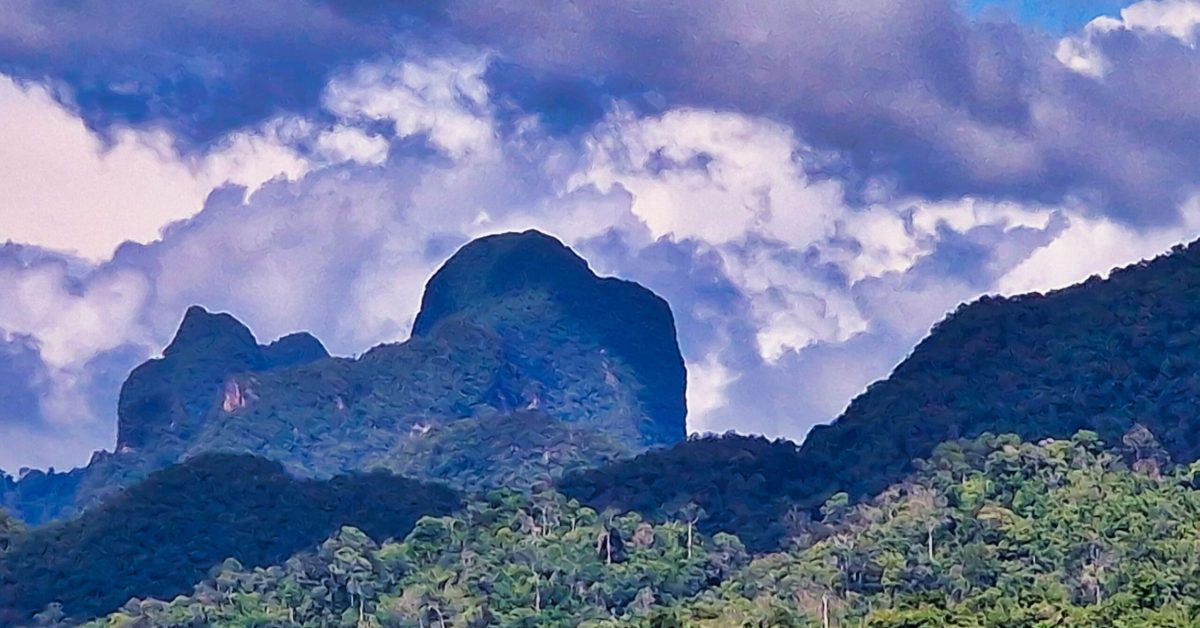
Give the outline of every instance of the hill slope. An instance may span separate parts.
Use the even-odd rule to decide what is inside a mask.
[[[911,469],[911,460],[927,457],[940,442],[992,433],[1015,433],[1026,439],[1067,438],[1082,428],[1095,431],[1107,442],[1115,443],[1137,423],[1147,427],[1174,459],[1187,462],[1200,458],[1200,303],[1200,246],[1200,242],[1152,260],[1114,271],[1108,280],[1092,279],[1085,283],[1044,295],[1034,294],[1010,298],[987,298],[961,307],[938,326],[887,379],[872,385],[831,425],[814,428],[799,450],[814,505],[835,491],[846,491],[856,498],[878,493]]]
[[[279,464],[247,455],[207,454],[161,471],[76,518],[36,528],[15,536],[8,551],[0,554],[0,625],[24,621],[51,602],[61,602],[67,616],[88,617],[112,611],[133,596],[172,597],[185,591],[228,557],[250,566],[269,565],[316,543],[350,522],[378,539],[405,535],[420,516],[445,514],[459,506],[458,495],[448,489],[382,473],[334,478],[328,481],[298,480],[287,475]]]
[[[911,476],[869,502],[851,507],[844,494],[828,501],[817,518],[793,521],[789,550],[750,558],[735,536],[695,532],[693,512],[656,525],[635,514],[600,513],[554,493],[527,495],[497,493],[449,517],[423,519],[403,541],[378,545],[351,528],[276,568],[248,569],[232,563],[189,595],[167,603],[148,600],[128,605],[96,626],[174,626],[200,621],[225,625],[544,626],[679,628],[866,626],[875,628],[1061,626],[1192,626],[1200,619],[1200,572],[1194,523],[1200,516],[1199,465],[1161,472],[1153,448],[1134,447],[1123,456],[1109,452],[1092,432],[1080,432],[1069,440],[1023,443],[1013,434],[945,444]]]
[[[815,427],[798,449],[782,442],[772,446],[737,437],[694,440],[564,479],[561,490],[600,507],[631,508],[661,518],[690,500],[703,505],[710,514],[706,530],[740,533],[750,547],[765,548],[780,537],[783,518],[792,508],[814,512],[833,494],[845,491],[853,501],[876,495],[912,471],[912,460],[929,457],[940,443],[987,433],[1014,433],[1025,439],[1067,438],[1082,428],[1097,432],[1105,442],[1118,443],[1135,425],[1147,429],[1173,459],[1186,463],[1200,458],[1200,301],[1200,243],[1115,272],[1107,280],[1096,279],[1056,292],[1007,298],[988,297],[963,306],[939,324],[887,378],[870,386],[833,424]]]

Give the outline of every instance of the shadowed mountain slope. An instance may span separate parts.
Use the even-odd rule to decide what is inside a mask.
[[[421,515],[443,515],[459,507],[458,495],[447,488],[381,473],[337,477],[329,480],[298,480],[288,475],[278,463],[247,455],[206,454],[152,474],[145,480],[74,519],[39,527],[16,537],[10,549],[0,557],[0,625],[23,622],[52,601],[60,602],[68,616],[87,617],[113,610],[135,595],[170,598],[190,590],[191,585],[228,557],[251,567],[275,563],[352,523],[378,539],[404,536]]]
[[[1046,438],[1068,438],[1080,430],[1094,431],[1105,443],[1118,444],[1130,433],[1148,432],[1177,463],[1200,459],[1200,295],[1200,245],[1194,244],[1159,257],[1059,291],[1008,298],[987,297],[960,308],[936,326],[888,378],[872,385],[833,423],[814,428],[801,446],[733,437],[698,439],[566,478],[562,490],[599,507],[632,508],[661,518],[689,500],[703,505],[711,517],[704,525],[708,531],[726,530],[741,535],[749,546],[764,547],[780,536],[782,518],[797,510],[815,512],[830,496],[844,491],[852,501],[876,495],[912,471],[913,459],[928,458],[940,443],[992,433],[1012,433],[1033,442]]]

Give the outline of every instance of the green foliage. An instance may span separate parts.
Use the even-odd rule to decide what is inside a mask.
[[[248,568],[231,561],[190,595],[170,602],[134,601],[95,625],[448,626],[728,627],[912,627],[1187,626],[1200,622],[1200,490],[1200,463],[1167,470],[1143,463],[1154,455],[1151,447],[1134,457],[1107,450],[1094,433],[1081,432],[1071,439],[1030,444],[1011,434],[945,444],[909,478],[868,502],[852,505],[844,494],[828,500],[820,518],[795,522],[787,549],[751,558],[737,538],[728,534],[707,535],[689,528],[702,513],[693,503],[682,508],[678,517],[656,525],[634,513],[598,512],[558,493],[497,492],[469,503],[454,515],[422,518],[403,541],[379,543],[348,527],[313,551],[298,554],[280,566]]]
[[[534,412],[522,411],[511,414],[495,414],[438,425],[432,425],[418,438],[405,439],[396,449],[381,456],[378,465],[400,475],[440,480],[456,487],[472,491],[485,491],[498,488],[531,489],[548,487],[569,472],[595,467],[632,454],[632,450],[622,442],[594,428],[565,422]]]
[[[916,626],[1134,626],[1195,625],[1200,619],[1200,545],[1195,522],[1200,520],[1200,491],[1193,489],[1200,464],[1165,473],[1103,449],[1095,433],[1081,432],[1071,440],[1025,444],[1016,436],[983,436],[972,442],[947,443],[930,460],[919,464],[917,474],[858,507],[832,506],[827,516],[797,529],[791,550],[763,556],[719,586],[682,605],[683,611],[699,618],[712,606],[798,607],[817,620],[826,612],[833,626],[911,627]]]
[[[733,571],[747,562],[745,553],[732,539],[689,538],[686,523],[675,522],[654,527],[635,514],[598,513],[551,491],[532,495],[497,491],[452,517],[423,517],[403,541],[377,544],[355,528],[345,528],[313,553],[300,554],[279,567],[247,569],[231,560],[212,578],[199,585],[191,596],[169,602],[135,601],[97,625],[146,625],[177,626],[195,622],[229,625],[388,626],[606,626],[648,620],[653,610],[686,600],[715,578],[714,574]]]
[[[80,485],[87,475],[87,471],[79,469],[64,473],[56,472],[52,469],[48,471],[30,470],[18,481],[0,472],[0,507],[7,509],[14,515],[24,521],[34,524],[58,517],[74,514],[77,509],[77,496]]]
[[[381,473],[338,477],[327,481],[297,480],[287,475],[278,464],[245,455],[208,454],[166,469],[75,519],[40,527],[16,537],[8,552],[0,557],[0,624],[22,620],[56,601],[69,617],[88,617],[114,609],[134,595],[168,597],[185,592],[214,566],[230,556],[249,566],[277,563],[351,522],[377,538],[404,535],[421,515],[449,513],[459,505],[457,495],[447,489]]]
[[[789,528],[818,513],[832,495],[845,494],[843,507],[878,494],[913,471],[912,460],[928,458],[940,443],[987,433],[1015,433],[1023,439],[1066,438],[1085,428],[1104,441],[1136,452],[1151,443],[1157,452],[1142,464],[1161,468],[1170,460],[1185,462],[1200,459],[1200,308],[1200,243],[1158,259],[1114,272],[1112,277],[1044,295],[984,299],[961,308],[938,326],[887,379],[869,387],[834,424],[815,427],[798,450],[789,444],[733,438],[688,440],[669,450],[650,451],[635,459],[565,478],[562,491],[595,506],[637,510],[661,518],[684,501],[696,501],[710,514],[700,525],[706,532],[736,532],[754,551],[772,548]]]
[[[804,494],[804,477],[799,474],[800,462],[796,446],[790,441],[730,435],[695,437],[673,448],[653,450],[634,458],[567,476],[559,484],[559,490],[594,507],[637,511],[659,521],[677,516],[682,508],[691,503],[703,509],[703,515],[698,521],[699,529],[708,534],[727,532],[737,535],[754,551],[773,549],[786,534],[791,521],[803,514],[792,506]]]
[[[27,527],[20,521],[14,518],[1,508],[0,510],[0,555],[5,554],[28,533]]]
[[[480,238],[463,247],[434,275],[428,286],[413,331],[415,336],[427,335],[448,320],[458,317],[477,321],[481,313],[494,309],[494,304],[512,305],[515,297],[533,292],[546,295],[559,315],[559,323],[571,326],[568,341],[598,343],[612,360],[628,366],[639,385],[636,394],[644,413],[636,429],[644,445],[672,444],[685,438],[685,367],[677,344],[673,314],[664,300],[638,284],[613,278],[597,278],[585,261],[553,237],[532,230]],[[529,317],[521,317],[522,325],[488,325],[506,336],[522,332]]]

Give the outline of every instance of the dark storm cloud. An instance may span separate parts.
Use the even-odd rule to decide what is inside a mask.
[[[100,131],[114,123],[163,123],[186,139],[202,143],[235,128],[256,122],[281,111],[312,111],[331,71],[345,64],[392,48],[396,39],[418,27],[441,22],[439,3],[418,1],[252,0],[117,1],[13,0],[0,10],[0,72],[34,80],[48,78],[65,85],[87,121]]]
[[[0,38],[0,71],[24,77],[51,77],[68,85],[88,122],[100,128],[114,122],[162,123],[199,142],[283,111],[312,113],[329,73],[354,61],[414,45],[434,48],[454,41],[498,51],[487,78],[497,96],[513,105],[509,113],[539,112],[553,132],[568,133],[588,127],[619,98],[647,110],[689,105],[765,116],[791,124],[805,141],[843,155],[839,177],[855,183],[882,180],[905,192],[936,199],[967,195],[1054,204],[1075,199],[1127,223],[1146,225],[1172,222],[1200,164],[1200,120],[1193,104],[1200,86],[1200,54],[1177,39],[1118,30],[1093,36],[1098,50],[1110,59],[1110,73],[1101,81],[1069,71],[1053,57],[1055,43],[1042,33],[1010,23],[969,21],[953,0],[827,2],[816,0],[681,0],[437,2],[320,2],[313,0],[186,2],[45,2],[25,0],[9,6]],[[865,201],[867,188],[850,186],[849,196]]]
[[[1014,24],[969,22],[948,0],[831,2],[637,1],[619,2],[546,2],[458,3],[452,11],[455,23],[470,36],[491,43],[522,64],[552,75],[585,76],[658,90],[673,104],[723,108],[785,120],[806,140],[842,152],[858,174],[892,179],[902,190],[936,199],[968,195],[1051,203],[1080,198],[1097,211],[1137,225],[1173,221],[1178,203],[1191,191],[1200,159],[1195,92],[1200,88],[1200,55],[1177,39],[1121,30],[1095,36],[1098,48],[1113,60],[1111,73],[1101,81],[1066,70],[1053,56],[1054,42]]]

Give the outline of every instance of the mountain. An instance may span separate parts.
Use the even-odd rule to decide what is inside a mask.
[[[374,347],[357,359],[329,357],[321,343],[307,334],[291,335],[264,347],[232,315],[190,308],[163,356],[135,368],[121,391],[116,452],[98,456],[85,472],[40,475],[35,482],[10,482],[1,503],[32,524],[67,515],[161,468],[207,452],[247,452],[278,461],[293,475],[319,478],[359,470],[386,468],[471,489],[544,484],[568,471],[681,441],[685,436],[686,374],[668,304],[636,283],[595,276],[585,261],[556,239],[534,231],[483,237],[460,248],[429,281],[410,341]],[[473,439],[479,447],[462,448],[463,439]]]
[[[330,357],[321,343],[308,333],[293,334],[267,346],[259,345],[248,328],[227,313],[213,314],[198,306],[188,309],[174,338],[164,350],[162,358],[148,361],[135,369],[123,385],[119,399],[117,448],[119,452],[151,447],[159,449],[180,450],[195,438],[230,376],[236,373],[250,373],[305,364]]]
[[[1014,433],[1025,439],[1068,438],[1080,430],[1094,430],[1105,443],[1120,444],[1128,432],[1145,431],[1178,463],[1200,460],[1200,304],[1200,242],[1081,284],[1046,294],[984,298],[960,308],[936,326],[888,378],[869,386],[834,423],[815,427],[799,447],[733,436],[697,439],[566,477],[558,488],[594,506],[637,510],[651,517],[666,518],[682,503],[695,502],[710,512],[704,530],[735,532],[753,549],[767,549],[783,537],[784,518],[799,512],[815,513],[833,495],[843,491],[853,502],[877,495],[913,471],[913,461],[929,457],[940,443],[992,433]]]
[[[378,539],[405,535],[422,515],[444,515],[459,507],[459,497],[450,489],[381,473],[341,476],[326,481],[294,479],[277,463],[247,455],[205,454],[158,472],[76,518],[16,533],[8,543],[2,516],[0,526],[0,562],[0,626],[23,622],[52,602],[58,602],[67,616],[85,618],[113,611],[134,595],[170,598],[184,592],[225,559],[232,558],[247,566],[267,566],[317,543],[350,522]]]
[[[272,568],[232,561],[182,599],[131,601],[104,624],[398,625],[777,626],[846,625],[886,626],[1193,625],[1200,616],[1193,524],[1200,516],[1200,437],[1194,436],[1200,357],[1200,244],[1050,294],[980,299],[942,320],[888,379],[873,385],[830,425],[816,428],[803,444],[731,435],[672,440],[664,435],[684,373],[663,367],[676,389],[640,374],[662,351],[646,339],[628,345],[612,336],[620,326],[592,320],[606,303],[655,310],[657,297],[571,269],[575,255],[538,234],[511,234],[465,246],[431,281],[411,341],[375,348],[357,359],[322,358],[289,366],[228,371],[193,426],[156,425],[140,443],[96,461],[98,469],[183,444],[182,468],[221,450],[260,451],[280,462],[276,470],[321,477],[345,468],[382,468],[471,489],[464,506],[445,516],[420,520],[405,539],[381,544],[350,528]],[[15,584],[31,579],[14,569],[58,554],[31,540],[76,520],[14,533],[0,567]],[[228,332],[221,356],[259,346]],[[186,400],[190,378],[163,388]],[[86,518],[142,488],[144,483],[82,516]],[[616,285],[629,296],[613,298],[597,285]],[[262,542],[247,535],[238,547]],[[590,276],[592,292],[577,287]]]
[[[1068,439],[1028,443],[1011,434],[943,444],[908,477],[873,499],[853,506],[844,493],[829,500],[815,517],[797,517],[789,523],[787,549],[751,556],[734,535],[703,533],[703,512],[691,507],[660,523],[630,512],[596,511],[558,493],[492,493],[450,516],[422,519],[404,539],[380,544],[349,527],[276,567],[252,568],[230,562],[186,596],[168,602],[136,599],[94,626],[265,625],[499,626],[679,628],[861,626],[878,628],[1060,626],[1194,626],[1200,616],[1200,570],[1194,522],[1200,519],[1200,464],[1161,470],[1154,448],[1125,444],[1117,454],[1086,430]]]
[[[1148,261],[1113,271],[1108,279],[1095,278],[1059,291],[1008,298],[988,297],[961,307],[939,325],[888,378],[869,387],[832,425],[815,427],[799,449],[812,506],[834,492],[845,491],[856,498],[877,494],[912,469],[911,460],[928,457],[939,443],[986,433],[1015,433],[1027,440],[1067,438],[1081,429],[1096,431],[1105,442],[1119,443],[1123,435],[1137,425],[1145,426],[1177,462],[1200,460],[1200,299],[1200,242]]]
[[[553,377],[554,364],[545,358],[554,354],[553,340],[594,342],[602,354],[606,381],[619,374],[611,365],[622,364],[639,385],[635,394],[643,412],[634,425],[644,445],[672,444],[686,438],[686,373],[675,335],[673,317],[668,303],[638,284],[614,278],[596,278],[585,262],[555,239],[535,231],[484,237],[464,246],[430,279],[412,333],[417,337],[430,337],[447,324],[478,324],[496,332],[514,347],[536,347],[542,355],[525,351],[511,356],[520,367],[544,378]],[[530,322],[545,323],[544,328],[532,328]]]

